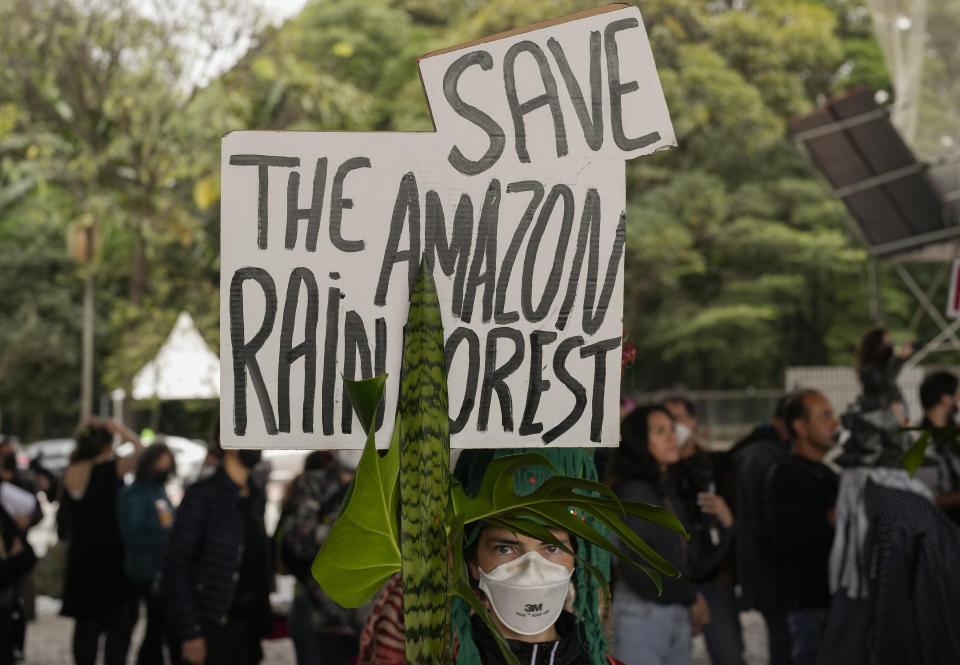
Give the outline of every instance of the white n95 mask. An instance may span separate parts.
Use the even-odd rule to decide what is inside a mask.
[[[559,564],[547,561],[538,552],[529,552],[522,556],[498,566],[488,573],[479,570],[479,587],[486,595],[494,612],[506,627],[520,635],[537,635],[548,629],[559,617],[569,590],[572,571]]]
[[[689,439],[693,432],[691,428],[684,424],[678,422],[674,424],[674,430],[679,446],[682,447]]]

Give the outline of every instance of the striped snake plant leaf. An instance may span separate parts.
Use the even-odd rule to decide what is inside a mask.
[[[376,450],[374,425],[377,406],[382,398],[387,375],[364,381],[344,381],[354,408],[368,432],[367,441],[353,480],[343,503],[343,509],[315,558],[311,570],[319,585],[335,602],[345,607],[358,607],[375,595],[387,580],[401,569],[398,492],[399,448],[394,439],[384,458]]]
[[[423,260],[411,297],[405,333],[399,396],[400,516],[400,533],[406,661],[408,665],[446,665],[452,662],[450,631],[448,529],[450,447],[449,434],[449,416],[443,333],[439,302],[430,266]]]

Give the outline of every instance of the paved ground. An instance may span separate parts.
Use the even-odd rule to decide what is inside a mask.
[[[38,619],[28,627],[26,665],[69,665],[73,662],[70,653],[70,640],[72,633],[72,620],[56,615],[60,604],[42,596],[38,600]],[[766,637],[762,619],[757,613],[744,613],[741,617],[747,649],[747,665],[767,665]],[[295,661],[292,643],[289,639],[264,641],[265,656],[264,665],[294,665]],[[706,653],[702,636],[694,639],[693,660],[691,665],[711,665]],[[141,621],[134,635],[133,644],[138,645],[144,628]],[[131,649],[130,665],[135,663],[135,650]]]

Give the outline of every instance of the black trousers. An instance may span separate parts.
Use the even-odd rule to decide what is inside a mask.
[[[257,665],[262,659],[262,652],[258,627],[248,620],[236,617],[230,617],[225,625],[207,623],[203,624],[203,636],[205,641],[206,655],[205,665]],[[171,642],[170,647],[171,662],[175,665],[192,665],[181,660],[181,642]]]
[[[13,665],[14,637],[14,624],[12,608],[0,605],[0,665]]]
[[[134,605],[134,612],[138,614],[141,600],[145,603],[147,612],[145,633],[138,652],[136,665],[165,665],[163,652],[165,644],[165,611],[162,599],[148,591],[139,593]]]
[[[132,631],[137,619],[137,613],[131,610],[130,604],[124,604],[107,617],[87,618],[76,618],[73,639],[73,654],[76,665],[95,665],[101,636],[106,634],[104,665],[124,665],[129,647]]]

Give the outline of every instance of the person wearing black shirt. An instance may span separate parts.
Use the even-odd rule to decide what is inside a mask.
[[[730,468],[734,479],[734,502],[730,505],[736,516],[734,544],[736,575],[740,588],[741,609],[760,611],[767,626],[769,665],[791,665],[790,640],[783,600],[781,575],[777,555],[770,544],[765,497],[767,476],[774,463],[789,452],[790,447],[789,434],[784,417],[785,407],[789,399],[789,395],[779,399],[770,424],[759,425],[728,452]]]
[[[778,555],[782,572],[788,625],[791,632],[793,665],[813,665],[830,601],[828,565],[835,527],[835,507],[838,489],[838,476],[822,462],[825,455],[834,444],[834,435],[839,423],[828,400],[819,392],[807,390],[795,394],[785,407],[785,416],[792,439],[792,453],[777,460],[771,468],[767,481],[768,525],[771,545]]]
[[[250,471],[260,459],[260,450],[222,450],[218,444],[210,448],[222,458],[222,464],[212,475],[197,482],[188,489],[177,513],[161,575],[161,588],[168,614],[174,660],[189,665],[254,665],[262,659],[260,638],[270,630],[269,588],[271,564],[267,538],[263,524],[264,496],[250,477]]]

